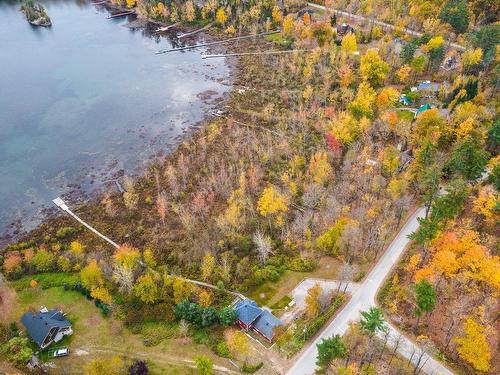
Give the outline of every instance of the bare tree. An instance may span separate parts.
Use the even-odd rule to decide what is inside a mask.
[[[130,294],[132,290],[134,279],[132,270],[118,265],[116,265],[113,269],[112,279],[118,284],[119,291],[126,294]]]
[[[358,252],[362,248],[363,240],[362,232],[358,223],[352,221],[347,223],[339,240],[339,247],[347,259],[351,259],[355,258],[359,255]]]
[[[158,195],[156,204],[158,213],[162,221],[162,224],[165,225],[165,221],[167,206],[167,198],[166,193],[163,191]]]
[[[126,207],[126,208],[130,210],[135,208],[136,207],[139,200],[139,197],[135,190],[134,181],[131,177],[125,177],[124,182],[124,187],[125,191],[123,194],[124,203]]]
[[[398,333],[395,337],[392,343],[393,349],[389,362],[389,366],[390,365],[395,355],[398,350],[403,339],[403,337]],[[390,331],[389,329],[388,332]]]
[[[302,199],[303,205],[308,208],[313,209],[317,208],[325,192],[325,190],[321,185],[317,184],[309,184],[305,189]]]
[[[341,270],[340,280],[339,287],[337,291],[337,293],[339,292],[342,284],[344,284],[344,288],[343,291],[345,294],[347,289],[349,285],[349,284],[353,279],[358,267],[349,263],[344,261]]]
[[[175,167],[170,164],[165,168],[164,175],[167,180],[168,185],[170,189],[170,193],[173,197],[177,197],[178,196],[180,191],[180,187],[178,182],[177,175]]]
[[[421,345],[416,349],[417,355],[417,359],[415,363],[415,367],[412,375],[418,374],[425,365],[429,358],[429,353],[435,352],[435,347],[433,343],[428,337],[422,340],[418,340],[418,344]]]
[[[268,258],[270,253],[272,252],[272,245],[270,237],[269,237],[265,235],[259,230],[253,235],[253,241],[256,246],[258,254],[259,262],[260,260],[261,265],[264,265]]]

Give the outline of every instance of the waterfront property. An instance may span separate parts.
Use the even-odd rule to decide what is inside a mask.
[[[237,321],[239,326],[246,331],[254,330],[268,341],[271,342],[274,336],[274,332],[275,328],[283,324],[280,320],[273,315],[270,311],[260,308],[254,300],[246,299],[238,302],[235,306],[235,310],[238,319]]]
[[[38,346],[42,349],[47,347],[54,342],[60,341],[65,336],[73,334],[71,323],[67,320],[62,312],[56,309],[49,310],[44,306],[42,306],[39,312],[27,312],[22,316],[21,321],[26,328],[29,335]]]

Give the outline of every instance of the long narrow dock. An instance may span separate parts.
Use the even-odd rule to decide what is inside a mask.
[[[193,35],[202,31],[206,29],[207,29],[213,25],[213,21],[205,26],[199,29],[188,33],[182,34],[177,37],[179,39],[192,35]]]
[[[299,52],[308,52],[308,50],[286,50],[282,51],[272,51],[252,52],[232,53],[226,54],[222,54],[202,55],[203,60],[204,59],[211,58],[215,58],[230,57],[237,56],[258,55],[264,55],[281,54]]]
[[[157,29],[154,31],[155,33],[167,31],[171,28],[172,28],[178,25],[179,23],[180,25],[180,22],[176,22],[178,23],[175,23],[171,25],[169,25],[165,27],[161,27]]]
[[[118,17],[130,15],[135,14],[135,11],[127,11],[129,12],[124,12],[107,16],[107,19],[110,19]]]
[[[175,48],[167,50],[160,50],[155,53],[158,54],[162,54],[172,52],[180,51],[184,50],[197,48],[210,46],[220,44],[228,43],[228,42],[240,40],[252,38],[256,38],[262,36],[275,34],[280,32],[280,30],[275,30],[275,31],[260,33],[260,34],[240,36],[238,37],[234,37],[223,40],[206,43],[198,44],[187,46]]]

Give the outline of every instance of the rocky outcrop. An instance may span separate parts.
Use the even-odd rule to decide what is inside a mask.
[[[25,15],[29,23],[35,26],[41,26],[48,27],[52,25],[50,18],[42,5],[38,3],[34,3],[33,0],[26,0],[21,7],[21,10]]]

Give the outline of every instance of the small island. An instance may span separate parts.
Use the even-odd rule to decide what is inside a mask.
[[[21,7],[21,11],[24,12],[29,23],[35,26],[41,26],[48,27],[52,25],[50,18],[41,4],[36,3],[32,0],[26,0]]]

